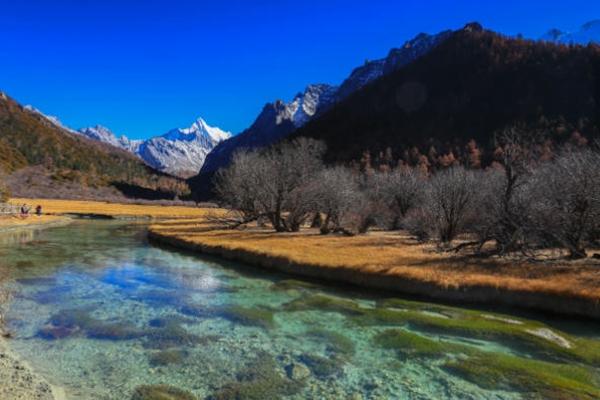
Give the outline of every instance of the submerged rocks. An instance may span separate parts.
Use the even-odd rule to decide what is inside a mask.
[[[187,352],[180,350],[164,350],[153,354],[149,355],[149,361],[150,365],[154,367],[161,366],[166,366],[172,364],[180,364],[184,361],[187,356]]]
[[[304,385],[304,381],[295,381],[282,374],[279,367],[273,358],[269,355],[265,353],[261,353],[258,357],[251,362],[236,374],[236,380],[227,383],[212,395],[208,397],[208,400],[240,400],[238,399],[251,400],[276,399],[295,394],[299,392]]]
[[[287,366],[286,365],[286,370],[287,376],[291,379],[295,381],[303,381],[311,376],[311,372],[308,367],[301,363],[293,363]]]
[[[163,385],[143,385],[137,387],[132,395],[131,400],[197,400],[195,396],[189,392],[171,386]]]
[[[175,315],[168,315],[170,316],[155,318],[149,321],[149,326],[153,328],[163,328],[170,325],[175,324],[190,324],[194,322],[194,320],[186,317]]]
[[[274,326],[273,311],[265,308],[250,308],[238,306],[224,308],[221,315],[224,318],[236,323],[249,326],[255,326],[266,329],[272,328]]]
[[[63,339],[71,336],[80,335],[84,335],[89,338],[100,340],[130,340],[144,336],[144,332],[140,330],[134,325],[128,322],[109,322],[97,319],[91,316],[88,310],[84,309],[65,309],[52,316],[46,325],[38,331],[38,336],[45,339],[50,340]]]
[[[326,343],[326,349],[334,355],[345,357],[349,357],[355,354],[355,346],[353,341],[339,333],[322,329],[316,329],[306,332],[306,336],[320,342]]]
[[[299,357],[300,361],[307,366],[314,375],[320,379],[325,379],[334,376],[340,375],[343,371],[343,362],[339,359],[335,357],[328,358],[313,354],[304,354]]]

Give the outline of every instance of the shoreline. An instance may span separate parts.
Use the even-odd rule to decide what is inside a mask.
[[[69,224],[73,221],[71,218],[64,216],[54,216],[44,215],[40,217],[33,215],[24,220],[9,221],[14,223],[4,224],[0,224],[0,234],[3,233],[25,230],[38,230],[56,227],[65,226]]]
[[[10,339],[0,337],[0,382],[6,382],[10,383],[0,385],[0,398],[15,400],[66,400],[66,395],[63,388],[50,384],[42,375],[37,373],[28,363],[20,358],[11,348],[9,343]]]
[[[373,290],[383,290],[400,294],[423,297],[434,300],[496,306],[506,306],[578,318],[582,317],[600,320],[600,301],[588,298],[562,295],[542,291],[526,290],[514,290],[492,285],[478,285],[444,286],[438,283],[412,277],[395,275],[390,273],[376,273],[348,266],[340,266],[330,267],[308,263],[298,262],[287,257],[249,250],[239,247],[235,248],[198,242],[160,232],[150,227],[148,231],[149,240],[176,248],[220,257],[227,260],[241,262],[259,268],[281,272],[301,277],[324,280],[333,283],[342,283]]]
[[[18,356],[11,347],[9,338],[0,336],[0,382],[4,382],[0,387],[0,398],[4,399],[25,400],[66,400],[65,389],[51,384],[29,364]],[[70,218],[65,216],[52,216],[44,215],[40,217],[31,214],[27,219],[22,220],[18,219],[10,220],[8,224],[0,224],[0,234],[28,231],[35,231],[68,225],[74,221]],[[0,335],[4,331],[0,325]]]

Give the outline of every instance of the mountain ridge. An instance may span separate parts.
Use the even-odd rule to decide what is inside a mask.
[[[325,141],[328,148],[326,157],[329,162],[357,162],[369,154],[374,158],[386,158],[390,152],[395,162],[422,163],[436,167],[462,156],[466,160],[470,148],[475,145],[488,166],[493,160],[494,138],[505,129],[524,127],[527,133],[541,132],[548,136],[548,146],[568,142],[574,138],[581,143],[600,136],[600,46],[567,46],[548,42],[513,38],[484,29],[478,24],[468,24],[426,55],[354,93],[334,108],[295,131],[290,137],[305,136]]]
[[[281,100],[266,104],[252,125],[241,133],[217,145],[208,155],[198,175],[192,178],[191,183],[196,186],[209,187],[212,176],[218,169],[227,165],[234,152],[242,148],[255,148],[269,145],[286,136],[330,109],[350,95],[379,78],[398,69],[420,57],[445,40],[453,31],[447,30],[434,34],[421,33],[398,48],[391,49],[384,58],[367,62],[361,66],[354,68],[346,79],[338,86],[326,84],[315,84],[307,86],[305,90],[297,95],[288,104]],[[300,102],[304,103],[305,99],[310,99],[312,106],[311,112],[303,115],[298,119],[294,119],[295,113],[289,113]]]
[[[63,127],[58,118],[50,119],[29,107],[25,107],[4,93],[0,92],[0,169],[7,177],[13,193],[26,193],[38,196],[58,196],[79,195],[103,188],[112,188],[101,193],[104,194],[150,198],[172,198],[187,191],[182,181],[157,171],[144,164],[141,160],[128,152],[100,142],[89,139]]]
[[[201,118],[197,118],[192,125],[186,128],[178,128],[172,129],[161,135],[147,139],[133,140],[124,135],[117,135],[108,128],[101,125],[92,126],[75,130],[64,125],[57,117],[47,115],[32,106],[24,106],[27,110],[40,115],[56,126],[73,134],[83,136],[89,139],[110,145],[129,152],[137,156],[149,166],[159,171],[183,178],[195,175],[200,169],[206,156],[218,143],[231,137],[231,133],[209,125]]]

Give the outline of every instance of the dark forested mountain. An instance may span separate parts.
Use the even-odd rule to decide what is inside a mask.
[[[17,192],[22,193],[23,186],[34,186],[39,182],[41,191],[43,186],[56,188],[56,195],[64,183],[70,190],[76,187],[83,188],[116,187],[123,193],[134,196],[167,198],[175,192],[185,191],[185,186],[181,181],[153,170],[145,165],[141,160],[125,151],[106,144],[93,141],[62,128],[38,113],[22,106],[5,94],[0,92],[0,172],[6,175],[15,175],[21,177],[17,181],[9,179]],[[38,193],[42,195],[50,195],[53,193]],[[32,171],[27,174],[22,171]],[[39,194],[33,191],[28,193]]]
[[[526,132],[541,132],[553,141],[585,141],[599,136],[600,110],[600,47],[595,45],[581,46],[567,46],[505,37],[484,29],[478,24],[469,24],[463,29],[454,33],[437,47],[408,65],[381,78],[353,94],[325,113],[294,132],[292,136],[305,136],[324,140],[328,147],[326,159],[332,162],[346,162],[360,159],[368,151],[372,157],[394,158],[414,163],[426,156],[426,162],[443,164],[476,146],[486,149],[492,147],[495,134],[511,126],[523,126]]]

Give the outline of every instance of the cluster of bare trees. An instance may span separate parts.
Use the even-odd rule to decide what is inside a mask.
[[[217,173],[216,190],[223,202],[231,211],[227,221],[235,226],[253,221],[270,224],[278,232],[298,231],[302,226],[318,227],[323,234],[338,232],[349,234],[365,233],[372,228],[391,230],[405,229],[420,239],[434,240],[447,248],[459,249],[469,247],[495,254],[521,253],[530,256],[538,249],[557,247],[566,249],[573,258],[586,257],[586,247],[600,239],[600,152],[591,148],[568,150],[547,160],[538,157],[516,140],[504,143],[495,168],[473,170],[458,166],[442,169],[433,174],[424,173],[422,169],[405,166],[382,172],[370,171],[361,173],[357,169],[340,166],[326,167],[322,162],[324,144],[313,140],[301,138],[290,142],[285,142],[265,150],[236,153],[230,167]],[[459,238],[460,242],[452,248],[452,242]]]

